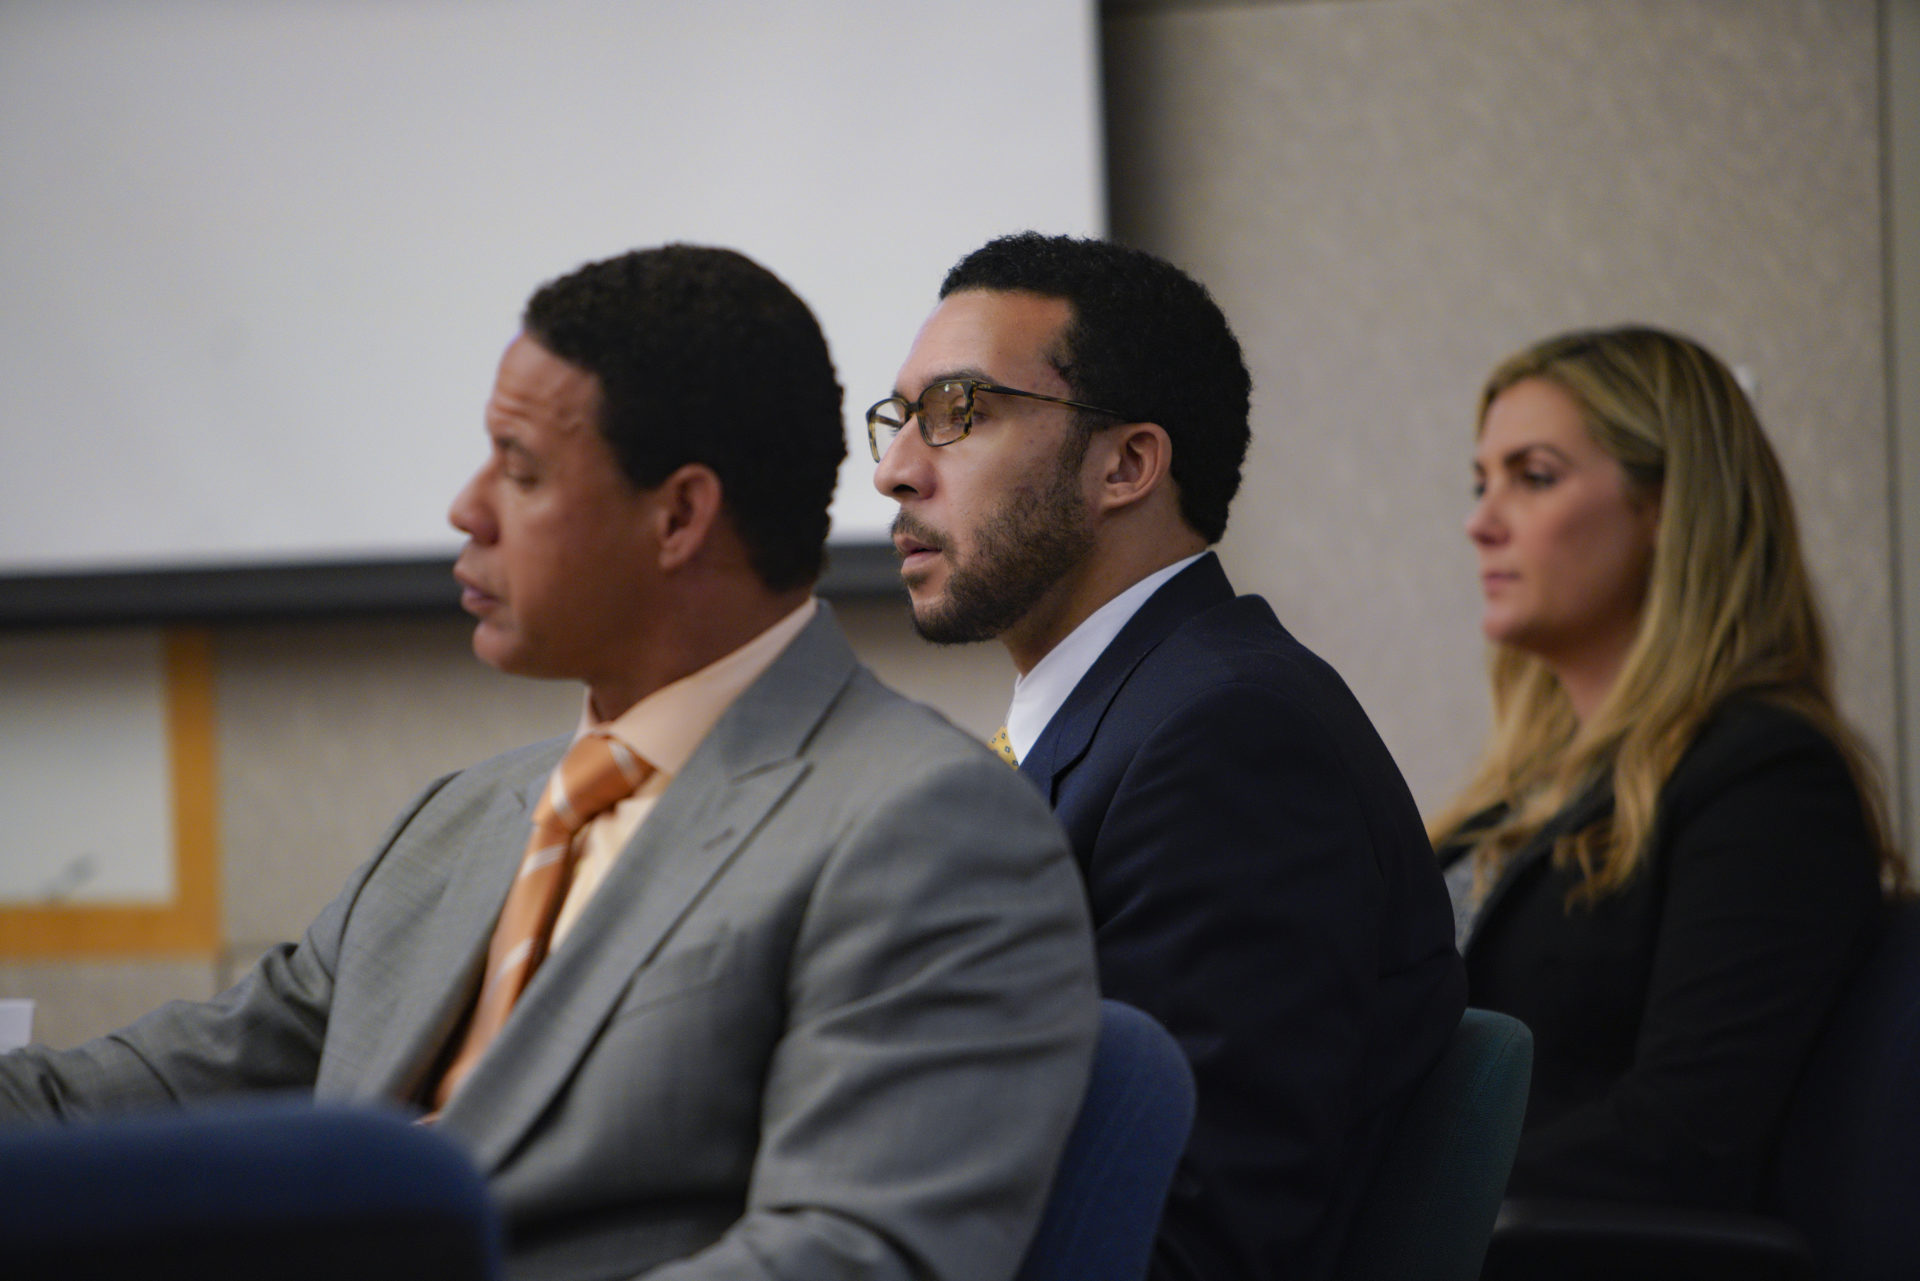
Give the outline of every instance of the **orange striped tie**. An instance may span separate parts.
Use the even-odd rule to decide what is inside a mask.
[[[653,767],[612,736],[596,731],[575,742],[555,771],[534,812],[531,838],[491,939],[484,978],[458,1048],[431,1097],[436,1113],[449,1099],[502,1028],[515,1002],[543,959],[574,868],[573,838],[592,818],[627,797],[653,772]]]

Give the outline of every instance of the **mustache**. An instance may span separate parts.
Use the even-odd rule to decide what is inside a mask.
[[[896,511],[889,533],[896,538],[903,535],[928,546],[945,548],[946,544],[944,534],[928,524],[911,515],[904,510]],[[900,554],[896,544],[896,555]]]

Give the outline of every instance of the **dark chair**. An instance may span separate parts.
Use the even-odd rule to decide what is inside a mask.
[[[1767,1216],[1589,1202],[1515,1200],[1504,1206],[1485,1274],[1489,1281],[1583,1281],[1588,1277],[1749,1281],[1909,1281],[1920,1276],[1920,900],[1891,905],[1884,930],[1835,1012],[1794,1095],[1770,1184]]]
[[[1360,1203],[1336,1274],[1336,1281],[1471,1281],[1478,1275],[1515,1154],[1529,1090],[1533,1054],[1531,1033],[1521,1021],[1503,1014],[1469,1008],[1437,1063],[1417,1086]]]
[[[1191,1127],[1195,1104],[1192,1071],[1171,1035],[1147,1014],[1115,1000],[1103,1000],[1100,1034],[1086,1096],[1066,1148],[1040,1227],[1018,1275],[1018,1281],[1140,1281],[1145,1275],[1170,1184]]]
[[[282,1281],[439,1279],[486,1281],[501,1274],[500,1228],[484,1184],[469,1160],[450,1140],[392,1113],[275,1100],[64,1126],[38,1126],[0,1131],[0,1273],[10,1278],[152,1280],[262,1277]]]

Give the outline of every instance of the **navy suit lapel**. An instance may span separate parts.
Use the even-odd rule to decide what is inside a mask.
[[[1037,785],[1052,803],[1057,801],[1060,778],[1084,756],[1111,703],[1139,663],[1189,619],[1207,609],[1234,599],[1234,593],[1215,554],[1210,552],[1158,588],[1112,640],[1051,719],[1018,768]]]
[[[445,1110],[442,1124],[466,1137],[483,1172],[505,1161],[587,1054],[638,969],[653,958],[674,928],[721,874],[744,844],[805,776],[810,766],[802,755],[807,741],[858,666],[824,603],[818,616],[731,706],[666,791],[561,944],[535,975],[496,1042]]]

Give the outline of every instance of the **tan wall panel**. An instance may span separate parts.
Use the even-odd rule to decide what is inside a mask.
[[[401,808],[432,779],[510,747],[573,730],[581,710],[578,686],[502,676],[474,659],[468,647],[472,626],[462,618],[440,620],[304,623],[227,630],[218,642],[227,939],[238,952],[255,953],[266,943],[298,937],[317,911],[367,857]]]
[[[0,998],[26,997],[36,1001],[33,1024],[34,1041],[65,1048],[123,1026],[172,999],[203,999],[214,994],[220,985],[216,967],[212,962],[173,959],[83,960],[0,962]]]

